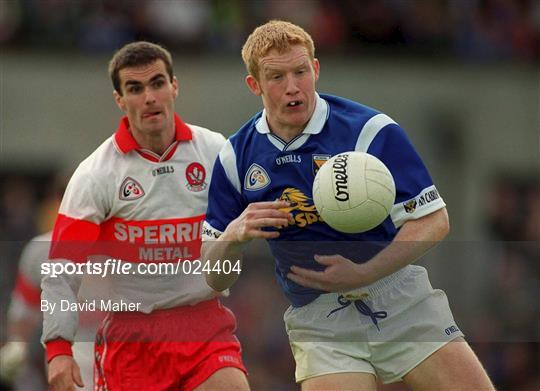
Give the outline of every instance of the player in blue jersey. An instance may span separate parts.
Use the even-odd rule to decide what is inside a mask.
[[[426,168],[403,130],[388,116],[358,103],[331,95],[317,94],[315,88],[320,69],[311,37],[301,28],[288,22],[272,21],[255,29],[243,47],[242,56],[248,70],[247,85],[254,94],[262,98],[264,110],[253,117],[225,144],[214,167],[211,183],[208,209],[203,232],[205,257],[215,261],[237,255],[243,243],[255,238],[267,239],[276,261],[277,279],[292,304],[283,316],[296,364],[296,379],[304,390],[339,389],[376,390],[378,377],[385,383],[403,381],[416,390],[492,390],[493,386],[453,319],[444,292],[431,288],[425,268],[410,264],[445,237],[449,230],[448,216],[443,202]],[[317,169],[333,155],[352,150],[367,152],[381,159],[392,173],[396,184],[396,200],[390,216],[378,227],[362,234],[346,234],[334,230],[321,220],[313,204],[311,189]],[[207,281],[214,289],[224,290],[233,284],[238,275],[214,272],[207,275]]]

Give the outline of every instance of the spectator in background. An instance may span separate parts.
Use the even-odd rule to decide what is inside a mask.
[[[487,299],[482,308],[482,316],[478,316],[470,334],[471,340],[477,341],[474,345],[499,389],[536,391],[540,386],[540,374],[538,366],[540,359],[540,312],[537,299],[540,295],[540,269],[538,261],[540,257],[540,247],[538,246],[540,221],[539,215],[540,183],[535,177],[498,176],[491,187],[487,213],[488,229],[494,251],[490,253],[490,265],[494,274],[493,283],[489,288]]]
[[[22,177],[7,177],[2,184],[0,198],[0,237],[1,241],[0,254],[2,261],[0,277],[0,324],[6,324],[7,311],[10,295],[14,286],[18,263],[23,245],[37,233],[36,218],[37,203],[35,191],[30,181]],[[6,327],[0,327],[0,344],[6,340]]]
[[[428,2],[389,0],[347,1],[336,3],[315,0],[234,2],[212,1],[164,1],[140,0],[135,8],[131,0],[70,2],[49,0],[14,0],[2,3],[9,18],[0,18],[0,40],[10,45],[64,49],[68,48],[86,51],[107,50],[133,39],[157,40],[177,49],[232,51],[242,35],[261,21],[276,18],[287,18],[307,27],[320,42],[321,50],[331,53],[347,52],[347,54],[369,53],[394,55],[399,46],[401,54],[438,56],[487,61],[515,60],[538,61],[540,57],[540,22],[538,16],[539,2],[527,0],[502,0],[452,1],[436,0]]]

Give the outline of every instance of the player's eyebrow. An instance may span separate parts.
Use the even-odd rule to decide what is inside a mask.
[[[133,80],[129,79],[124,82],[125,87],[126,86],[133,85],[143,84],[142,82],[138,80]],[[165,75],[161,73],[156,75],[149,80],[149,83],[162,78],[165,78]]]
[[[287,64],[285,67],[281,66],[275,66],[268,64],[263,65],[263,72],[266,73],[281,71],[285,69],[295,69],[302,68],[308,66],[308,61],[304,60],[303,61],[296,63]]]

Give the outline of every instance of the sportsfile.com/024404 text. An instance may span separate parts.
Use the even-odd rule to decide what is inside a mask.
[[[198,260],[179,260],[175,262],[166,262],[138,263],[128,262],[118,259],[110,258],[102,262],[96,262],[88,261],[84,263],[62,262],[45,262],[41,264],[41,274],[55,278],[60,275],[64,274],[71,275],[95,275],[103,277],[110,275],[174,275],[178,274],[193,275],[199,275],[206,274],[211,272],[219,274],[240,274],[241,270],[241,261],[224,259],[212,262],[208,260],[204,261]]]

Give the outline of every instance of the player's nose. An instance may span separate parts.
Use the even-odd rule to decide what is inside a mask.
[[[155,94],[150,88],[146,88],[145,91],[145,102],[146,104],[150,104],[155,103],[156,99]]]
[[[293,95],[299,92],[299,88],[298,87],[296,77],[295,79],[294,75],[289,75],[287,76],[286,85],[286,93],[290,95]]]

